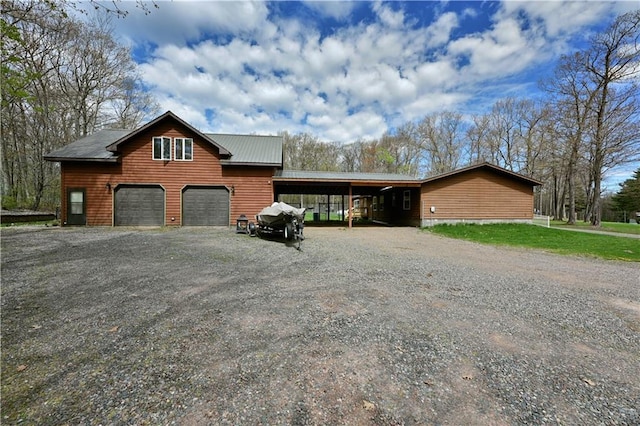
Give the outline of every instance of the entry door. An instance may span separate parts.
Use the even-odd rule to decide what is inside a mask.
[[[67,224],[72,225],[86,225],[86,192],[84,188],[70,188],[67,192]]]

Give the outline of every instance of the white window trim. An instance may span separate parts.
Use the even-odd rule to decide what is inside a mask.
[[[171,161],[171,138],[164,136],[156,136],[152,138],[152,159],[158,161]],[[156,139],[162,139],[161,145],[161,149],[160,158],[156,158],[156,144],[155,146]],[[169,148],[168,152],[169,154],[169,158],[164,158],[163,156],[165,152],[164,147],[165,143],[169,143]]]
[[[174,138],[174,160],[179,161],[193,161],[194,152],[193,151],[193,138]],[[191,158],[184,158],[186,153],[185,146],[186,142],[189,142],[191,145]],[[178,146],[180,143],[181,147],[182,158],[179,158],[176,151]]]

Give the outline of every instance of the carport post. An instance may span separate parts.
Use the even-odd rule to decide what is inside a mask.
[[[353,210],[352,191],[352,186],[353,185],[349,184],[349,197],[348,206],[349,204],[348,211],[348,221],[349,225],[348,225],[350,229],[352,228],[353,214]]]

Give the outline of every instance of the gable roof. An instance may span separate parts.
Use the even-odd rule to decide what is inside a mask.
[[[160,122],[170,118],[176,121],[185,127],[191,132],[205,140],[218,149],[221,156],[229,156],[231,153],[225,148],[217,143],[170,111],[165,112],[165,113],[114,142],[105,147],[108,151],[117,152],[120,145],[127,142],[131,139],[154,126]]]
[[[484,162],[475,164],[438,175],[424,179],[422,182],[425,183],[431,182],[477,169],[485,168],[497,173],[516,179],[535,186],[542,185],[542,182],[537,180],[515,172],[506,169],[487,162]]]
[[[129,134],[132,130],[120,129],[103,129],[93,134],[89,135],[63,147],[50,152],[44,156],[44,159],[50,161],[87,161],[114,162],[118,162],[118,155],[105,149],[107,145]]]
[[[255,165],[274,166],[281,167],[283,160],[283,138],[279,136],[242,135],[222,134],[210,134],[206,134],[209,138],[223,146],[231,152],[231,158],[221,160],[221,164],[236,165]]]
[[[222,158],[220,162],[224,165],[238,165],[282,167],[282,154],[283,138],[278,136],[214,134],[204,134],[185,122],[170,111],[137,129],[104,129],[80,139],[45,155],[44,159],[50,161],[66,161],[111,162],[119,162],[118,148],[132,138],[138,135],[164,119],[172,118],[208,143],[218,148]]]

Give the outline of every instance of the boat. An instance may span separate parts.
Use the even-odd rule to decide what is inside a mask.
[[[303,240],[302,232],[304,225],[305,208],[297,208],[289,205],[283,202],[274,202],[274,203],[260,211],[256,216],[257,225],[256,232],[259,236],[274,234],[282,234],[286,241],[295,239],[299,240]]]

